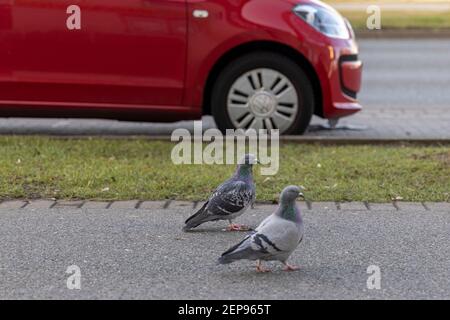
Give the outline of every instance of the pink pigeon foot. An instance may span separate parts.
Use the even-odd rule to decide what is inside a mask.
[[[229,225],[226,230],[229,231],[248,231],[253,230],[249,227],[244,225],[234,224],[233,223]]]
[[[271,271],[272,270],[263,267],[261,261],[259,260],[258,259],[256,267],[256,271],[259,273],[266,273]]]
[[[292,265],[290,265],[286,263],[285,264],[285,268],[284,266],[283,271],[295,271],[300,269],[300,267]]]

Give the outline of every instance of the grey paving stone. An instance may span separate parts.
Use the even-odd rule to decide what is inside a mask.
[[[78,201],[57,201],[53,208],[64,208],[68,207],[73,208],[81,208],[85,201],[81,200],[80,201],[76,200]]]
[[[84,209],[106,209],[110,204],[110,202],[102,201],[88,201],[84,203],[82,207]]]
[[[144,210],[153,210],[162,209],[164,206],[166,202],[167,201],[144,201],[139,204],[138,208]]]
[[[409,210],[420,211],[424,211],[426,210],[422,203],[418,202],[405,202],[397,201],[396,204],[399,210]]]
[[[311,209],[314,210],[324,211],[337,210],[337,206],[335,202],[312,202],[311,205]]]
[[[297,201],[297,204],[302,211],[304,211],[308,210],[308,207],[306,202],[304,201]]]
[[[266,203],[256,203],[254,209],[255,210],[264,210],[275,211],[278,206],[278,204]],[[297,201],[297,206],[303,211],[309,210],[305,201]]]
[[[325,140],[329,138],[350,139],[367,139],[371,140],[384,139],[450,139],[450,132],[447,127],[450,119],[448,108],[433,108],[436,114],[445,115],[437,119],[434,115],[429,115],[421,113],[419,108],[411,108],[408,112],[419,118],[421,122],[412,122],[408,115],[402,114],[396,114],[382,113],[379,107],[372,105],[356,115],[341,120],[340,123],[343,127],[356,125],[366,127],[364,130],[331,130],[322,128],[328,121],[317,117],[313,118],[309,131],[305,133],[305,137],[316,137]],[[173,124],[122,122],[107,120],[96,120],[74,119],[65,120],[57,119],[16,119],[0,119],[0,133],[9,134],[41,134],[74,135],[165,135],[169,136],[172,131],[177,128],[192,128],[194,124],[190,121],[185,121]],[[209,116],[203,116],[203,129],[216,128],[213,119]],[[404,125],[399,124],[399,119],[408,124]]]
[[[36,200],[29,201],[21,200],[8,200],[0,203],[0,209],[18,209],[24,207],[28,209],[66,208],[101,209],[135,209],[136,207],[143,210],[150,209],[158,210],[165,209],[166,204],[169,203],[169,208],[178,209],[186,208],[191,210],[198,209],[204,204],[204,201],[197,202],[187,201],[145,201],[141,202],[137,200],[108,202],[106,201],[82,201],[84,200],[70,201]],[[386,211],[413,210],[417,212],[429,210],[430,211],[439,211],[450,212],[450,203],[446,202],[428,202],[424,205],[420,202],[401,202],[397,201],[394,203],[369,203],[368,205],[371,211]],[[334,202],[310,202],[311,210],[326,211],[366,211],[368,210],[364,202],[342,202],[337,204]],[[267,210],[271,211],[275,210],[278,205],[276,204],[256,202],[254,209],[249,210]],[[298,201],[297,204],[303,211],[309,211],[306,201]]]
[[[387,212],[388,211],[397,211],[396,207],[391,203],[369,203],[370,210],[373,211]]]
[[[29,204],[25,207],[28,209],[50,209],[55,203],[55,201],[53,200],[33,200],[29,202]]]
[[[169,205],[169,208],[182,208],[191,209],[191,211],[194,207],[194,202],[190,201],[171,201]]]
[[[205,203],[205,201],[198,201],[194,202],[194,209],[200,209]]]
[[[0,203],[0,209],[17,209],[21,208],[27,204],[27,202],[22,200],[10,200]]]
[[[341,202],[340,204],[339,202],[340,210],[341,210],[347,211],[345,210],[358,211],[364,211],[368,210],[364,203],[362,202]]]
[[[128,201],[115,201],[108,207],[111,209],[136,209],[138,202],[137,200],[130,200]]]
[[[426,202],[425,204],[427,208],[431,211],[441,211],[450,213],[450,203],[448,202],[436,202],[438,203],[432,202]]]
[[[269,210],[269,211],[273,210],[277,206],[276,204],[266,203],[256,203],[253,209],[251,208],[248,209],[251,211],[256,211]],[[199,206],[198,208],[200,208]]]

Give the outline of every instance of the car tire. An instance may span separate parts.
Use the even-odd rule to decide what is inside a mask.
[[[258,52],[245,55],[229,63],[219,75],[212,89],[211,102],[211,112],[219,129],[225,134],[226,129],[248,128],[263,129],[280,129],[280,134],[303,134],[308,126],[314,111],[314,97],[312,85],[308,77],[301,67],[288,57],[280,54],[269,52]]]

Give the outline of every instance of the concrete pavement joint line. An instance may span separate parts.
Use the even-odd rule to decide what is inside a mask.
[[[201,201],[194,201],[193,208],[195,210],[200,202]]]
[[[173,201],[171,200],[167,200],[163,206],[163,209],[167,209],[171,203]]]
[[[401,210],[397,203],[397,201],[393,201],[392,204],[395,208],[397,211]]]
[[[140,200],[136,203],[135,208],[135,209],[139,209],[144,201]]]
[[[105,208],[107,209],[111,209],[110,208],[114,202],[115,201],[109,201]]]
[[[425,202],[421,202],[422,206],[424,207],[426,211],[430,211],[430,210],[426,204]]]

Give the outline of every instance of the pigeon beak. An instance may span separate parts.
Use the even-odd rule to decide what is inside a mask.
[[[305,197],[303,193],[301,191],[298,196],[299,197],[303,198],[304,200],[305,198]]]

